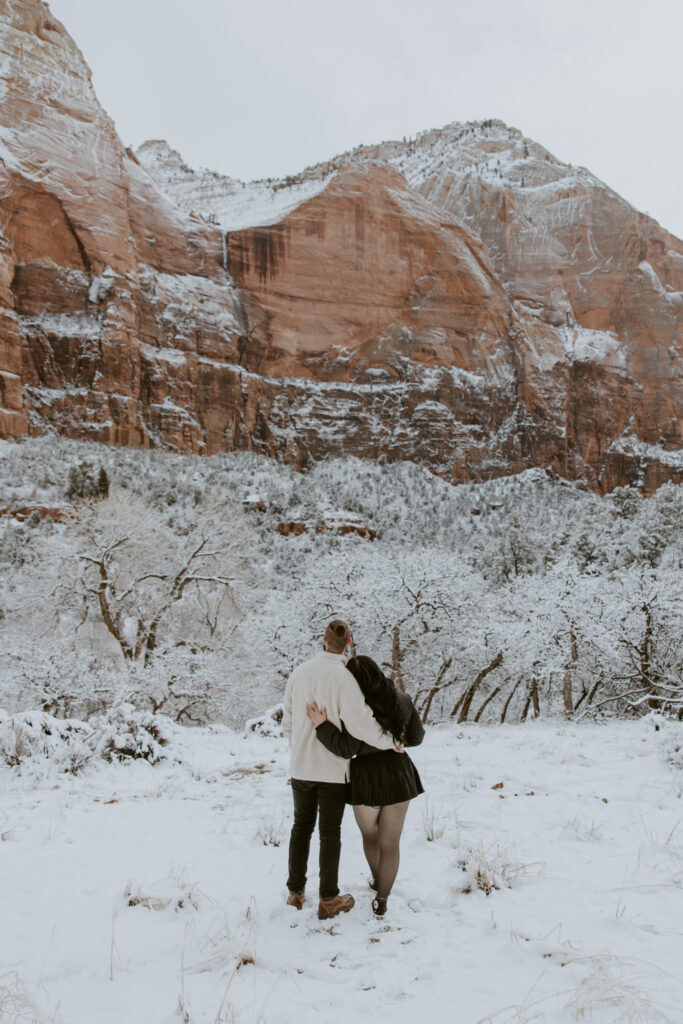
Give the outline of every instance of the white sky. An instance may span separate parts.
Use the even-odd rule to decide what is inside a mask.
[[[136,146],[149,138],[165,138],[193,167],[204,166],[241,178],[282,176],[359,144],[406,136],[451,122],[497,117],[516,127],[566,162],[583,165],[679,237],[683,237],[683,2],[675,0],[329,0],[50,0],[50,7],[84,51],[100,101],[114,119],[124,142]]]

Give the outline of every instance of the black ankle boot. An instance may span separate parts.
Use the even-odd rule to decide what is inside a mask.
[[[384,917],[387,909],[387,899],[385,898],[375,897],[372,902],[372,908],[376,917]]]

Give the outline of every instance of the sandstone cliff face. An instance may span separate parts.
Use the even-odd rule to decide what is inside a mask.
[[[365,381],[384,375],[400,379],[402,362],[435,367],[452,367],[483,374],[493,382],[510,381],[514,375],[514,354],[508,341],[510,313],[508,300],[492,269],[485,247],[453,218],[434,208],[408,189],[402,175],[379,164],[342,170],[320,194],[304,203],[275,226],[229,233],[228,240],[228,267],[242,294],[247,321],[260,341],[249,350],[251,368],[277,376],[290,375]]]
[[[73,41],[40,0],[4,0],[0,13],[0,437],[53,427],[72,436],[133,445],[167,444],[183,451],[208,452],[247,447],[298,464],[330,454],[419,459],[454,480],[475,479],[545,464],[603,490],[633,481],[649,492],[665,479],[681,479],[683,298],[683,245],[584,171],[569,167],[500,122],[450,127],[409,142],[361,148],[284,182],[241,183],[206,171],[196,175],[166,143],[147,143],[135,154],[126,152],[92,91],[89,71]]]
[[[169,347],[189,348],[196,355],[231,357],[235,351],[234,293],[224,271],[221,234],[199,222],[192,222],[163,197],[133,156],[125,152],[111,122],[97,102],[83,58],[68,34],[39,0],[15,0],[0,7],[1,78],[0,119],[4,131],[0,145],[0,303],[2,307],[3,435],[16,436],[49,422],[74,436],[88,436],[111,443],[150,444],[164,438],[185,448],[201,444],[201,430],[195,427],[190,410],[174,400],[178,386],[159,368]]]
[[[683,439],[683,244],[633,208],[584,169],[568,167],[515,131],[494,121],[483,137],[459,128],[427,135],[421,148],[431,150],[428,162],[420,152],[403,158],[406,175],[430,201],[477,228],[529,339],[521,346],[525,401],[539,403],[545,419],[551,420],[558,393],[565,392],[564,409],[568,447],[581,453],[584,463],[601,466],[602,484],[610,488],[623,473],[623,451],[609,448],[624,431],[667,453],[680,450]],[[553,373],[547,373],[547,356],[559,357]],[[457,141],[459,160],[447,158]]]

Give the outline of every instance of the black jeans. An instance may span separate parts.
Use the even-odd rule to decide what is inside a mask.
[[[292,827],[289,848],[289,874],[287,885],[290,892],[304,891],[311,836],[316,822],[316,816],[319,812],[320,853],[319,858],[319,889],[321,898],[329,899],[339,894],[338,873],[341,845],[341,824],[345,808],[347,787],[345,783],[329,783],[291,779],[294,808],[294,822]]]

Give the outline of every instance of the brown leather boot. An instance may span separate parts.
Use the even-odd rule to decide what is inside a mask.
[[[287,900],[287,905],[292,906],[299,910],[303,909],[303,906],[305,902],[305,894],[303,890],[299,892],[289,892]]]
[[[347,912],[354,906],[355,902],[354,898],[350,893],[340,894],[327,900],[319,899],[318,917],[322,920],[331,918],[343,912]]]

